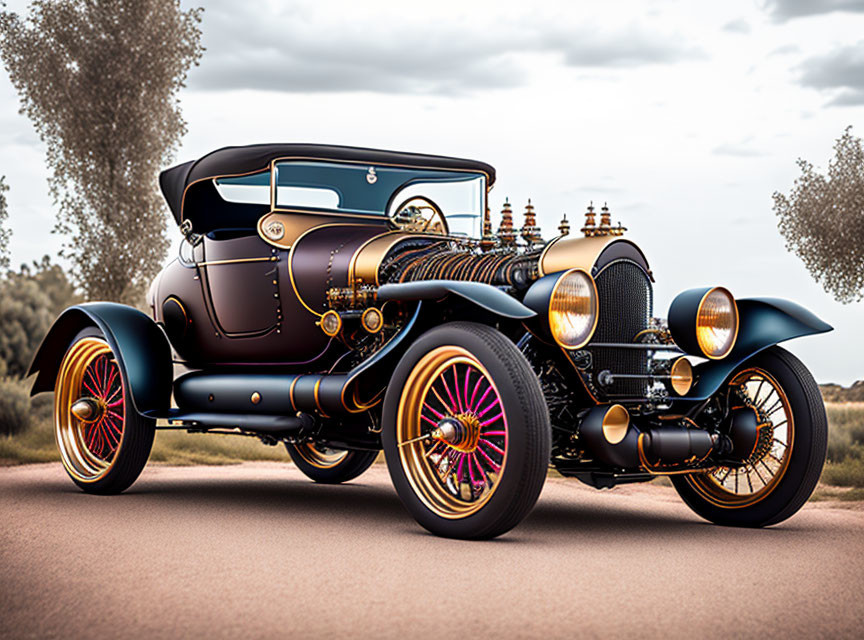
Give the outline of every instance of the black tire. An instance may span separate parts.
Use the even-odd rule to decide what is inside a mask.
[[[401,501],[418,523],[434,534],[446,537],[465,539],[487,539],[503,534],[517,525],[533,509],[544,484],[550,457],[551,433],[548,412],[539,381],[524,356],[509,339],[493,328],[469,322],[453,322],[435,328],[425,333],[408,350],[393,373],[384,401],[382,440],[389,472]],[[488,498],[472,513],[444,516],[434,511],[415,490],[403,464],[397,444],[399,407],[413,372],[423,359],[438,351],[453,347],[459,348],[473,357],[485,370],[499,397],[506,433],[506,453]]]
[[[310,443],[297,445],[286,443],[286,448],[294,464],[308,477],[316,483],[327,484],[338,484],[350,481],[365,472],[374,462],[378,455],[377,451],[369,451],[351,450],[347,451],[337,450],[340,455],[339,459],[329,464],[309,454],[319,451],[319,447]]]
[[[762,527],[779,523],[794,515],[807,501],[816,487],[825,462],[827,450],[827,420],[822,398],[813,376],[797,358],[783,349],[775,346],[758,354],[740,366],[729,378],[733,380],[739,372],[752,368],[763,370],[776,380],[788,400],[794,423],[794,439],[785,471],[779,481],[757,502],[743,506],[719,503],[699,488],[698,480],[685,476],[672,476],[672,482],[682,499],[694,512],[714,523],[727,526]]]
[[[89,475],[73,460],[61,441],[59,421],[66,407],[61,407],[58,398],[63,382],[62,377],[65,370],[62,365],[55,388],[55,409],[54,413],[55,431],[65,470],[75,484],[86,493],[101,495],[112,495],[121,493],[132,485],[145,467],[151,451],[155,432],[155,420],[142,417],[135,410],[126,380],[119,376],[122,393],[123,418],[120,422],[122,429],[116,451],[106,469],[98,473]],[[97,339],[104,342],[104,335],[97,328],[87,328],[78,333],[67,349],[67,355],[86,339]],[[109,358],[113,355],[109,350]]]

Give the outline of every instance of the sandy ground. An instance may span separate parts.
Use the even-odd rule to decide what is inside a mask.
[[[864,620],[864,511],[834,503],[813,503],[788,522],[767,530],[742,530],[710,526],[688,511],[670,488],[650,485],[597,492],[569,479],[551,478],[534,512],[513,532],[493,542],[460,542],[432,537],[405,514],[381,464],[355,482],[337,487],[314,485],[289,464],[259,463],[228,467],[149,467],[127,495],[97,498],[79,493],[56,464],[0,469],[0,637],[204,637],[401,638],[638,637],[859,637]]]

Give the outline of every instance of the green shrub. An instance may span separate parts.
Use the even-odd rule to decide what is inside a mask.
[[[839,462],[832,462],[827,465],[822,475],[822,481],[828,484],[838,486],[843,486],[864,487],[864,445],[860,444],[855,444],[851,448],[847,456]]]
[[[856,445],[864,445],[864,403],[834,404],[828,403],[826,407],[829,425],[828,460],[834,462],[840,462],[847,458]]]
[[[25,385],[21,381],[4,377],[0,382],[0,434],[9,436],[25,432],[30,426],[32,418],[32,409],[28,391]]]

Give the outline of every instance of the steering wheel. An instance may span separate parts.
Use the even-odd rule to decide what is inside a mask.
[[[424,196],[412,196],[398,206],[392,220],[398,227],[404,230],[445,235],[449,235],[449,227],[442,210],[435,202]]]

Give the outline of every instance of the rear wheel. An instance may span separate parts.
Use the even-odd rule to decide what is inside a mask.
[[[128,488],[138,477],[146,464],[152,446],[155,430],[155,420],[141,417],[133,406],[127,384],[111,348],[97,329],[86,329],[77,335],[63,358],[55,384],[54,411],[55,435],[64,468],[75,484],[87,493],[102,494],[117,494]]]
[[[713,522],[724,525],[758,527],[779,523],[796,513],[806,502],[816,486],[824,464],[827,448],[827,422],[823,401],[813,377],[800,361],[782,348],[774,347],[759,354],[742,365],[732,376],[727,388],[731,401],[754,407],[760,419],[759,437],[752,455],[743,465],[735,467],[717,467],[704,473],[672,477],[673,484],[685,503],[698,514]]]
[[[408,350],[392,376],[384,402],[382,438],[389,472],[402,502],[419,523],[433,533],[447,537],[477,539],[494,537],[511,529],[523,519],[534,506],[544,483],[550,455],[550,425],[544,398],[535,374],[519,350],[502,333],[483,325],[459,322],[444,325],[428,331]]]
[[[374,462],[379,452],[374,451],[365,451],[334,449],[312,442],[293,444],[286,443],[287,450],[293,462],[305,475],[317,483],[328,484],[336,484],[346,482],[357,477],[366,471]]]

